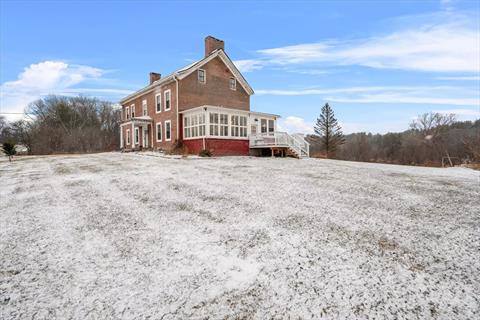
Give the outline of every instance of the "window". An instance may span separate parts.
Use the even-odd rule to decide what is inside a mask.
[[[130,108],[128,107],[126,107],[125,112],[125,119],[129,119],[130,115]]]
[[[267,120],[265,119],[261,119],[261,133],[267,133]]]
[[[232,115],[231,118],[231,136],[236,137],[246,137],[247,135],[247,118],[244,116]]]
[[[205,136],[206,131],[205,128],[205,114],[202,113],[202,114],[198,116],[199,118],[199,136]]]
[[[147,100],[145,99],[143,100],[142,101],[142,110],[143,116],[147,116]]]
[[[170,90],[166,90],[164,93],[165,109],[165,111],[167,111],[171,109],[171,92]]]
[[[169,120],[167,121],[165,121],[165,141],[171,141],[171,121]]]
[[[206,83],[206,71],[202,69],[199,69],[198,72],[198,81],[201,83]]]
[[[229,81],[230,89],[232,90],[236,90],[236,79],[234,78],[230,78]]]
[[[161,142],[162,140],[162,125],[161,123],[157,123],[156,126],[156,138],[157,142]]]
[[[131,117],[134,118],[135,116],[135,106],[133,103],[131,106]]]
[[[219,122],[219,120],[218,113],[210,113],[210,135],[213,136],[218,136],[219,134],[218,126]]]
[[[228,136],[229,129],[228,121],[229,117],[228,114],[227,114],[210,113],[210,135],[213,136]]]
[[[156,109],[156,113],[160,113],[161,111],[161,94],[156,94],[155,99]]]
[[[226,114],[220,114],[220,136],[228,136],[228,115]]]
[[[270,135],[274,135],[274,120],[268,120],[268,134]]]
[[[130,129],[127,129],[126,132],[126,144],[129,145],[130,145]]]
[[[184,118],[184,138],[204,137],[205,133],[205,114],[201,113],[203,114],[198,114],[186,116]]]
[[[134,138],[135,144],[139,144],[139,129],[137,126],[135,129],[135,136]]]

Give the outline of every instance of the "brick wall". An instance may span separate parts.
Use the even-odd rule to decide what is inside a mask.
[[[123,114],[123,118],[125,115],[125,109],[127,106],[131,108],[132,103],[135,105],[135,118],[143,115],[142,106],[142,102],[145,98],[147,101],[147,115],[153,119],[153,124],[149,128],[149,139],[151,139],[153,133],[153,148],[158,149],[169,150],[177,138],[176,99],[176,82],[171,82],[155,88],[154,90],[144,94],[130,101],[122,106]],[[165,121],[171,120],[171,141],[165,141]],[[171,95],[171,103],[169,111],[165,111],[165,105],[164,92],[170,89]],[[161,94],[162,110],[160,113],[156,113],[156,103],[155,98],[157,94]],[[162,142],[157,142],[156,123],[162,123]],[[126,126],[130,128],[132,126]],[[152,147],[151,143],[149,147]]]
[[[187,77],[183,79],[179,82],[179,110],[182,111],[203,105],[207,105],[222,106],[235,109],[250,111],[250,97],[237,80],[236,90],[231,90],[229,86],[229,79],[233,76],[226,65],[217,57],[206,64],[202,67],[206,72],[206,83],[200,83],[198,80],[198,73],[195,71]]]
[[[211,151],[213,156],[224,156],[245,155],[249,155],[249,140],[223,139],[205,138],[205,148]],[[198,154],[203,148],[203,139],[193,139],[191,140],[184,140],[184,144],[189,154]]]

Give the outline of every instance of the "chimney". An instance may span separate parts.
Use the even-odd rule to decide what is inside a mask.
[[[214,50],[219,49],[225,50],[224,49],[224,41],[217,39],[211,36],[207,36],[205,39],[205,57],[211,54]]]
[[[150,72],[149,76],[150,78],[150,84],[151,84],[156,81],[161,79],[161,75],[160,73]]]

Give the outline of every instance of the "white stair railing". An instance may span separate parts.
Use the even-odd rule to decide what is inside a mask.
[[[287,147],[292,151],[299,157],[309,157],[309,143],[304,139],[303,135],[299,134],[295,134],[291,135],[285,132],[275,132],[268,134],[265,133],[261,134],[256,134],[250,135],[250,147]]]

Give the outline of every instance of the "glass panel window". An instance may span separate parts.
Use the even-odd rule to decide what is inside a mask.
[[[134,118],[135,116],[135,106],[133,103],[131,106],[131,117]]]
[[[247,135],[247,118],[244,116],[232,115],[231,118],[231,135],[234,137],[246,137]]]
[[[273,135],[274,133],[274,120],[268,120],[268,131],[269,135]]]
[[[145,98],[142,102],[142,106],[143,116],[147,116],[147,101]]]
[[[210,135],[214,136],[218,136],[219,134],[219,114],[217,113],[210,113]]]
[[[171,139],[171,121],[165,121],[165,139],[166,141],[170,141]]]
[[[234,78],[230,78],[229,81],[230,89],[232,90],[236,90],[236,79]]]
[[[199,136],[205,136],[205,114],[203,113],[199,115]]]
[[[267,120],[265,119],[261,119],[261,133],[267,133]]]
[[[157,113],[161,112],[161,94],[158,94],[155,96],[156,110]]]
[[[198,81],[201,83],[205,83],[206,81],[206,74],[205,70],[201,69],[199,69],[198,72]]]
[[[128,107],[126,107],[125,114],[125,118],[128,119],[130,118],[130,108]]]
[[[130,145],[130,129],[127,129],[126,132],[126,144],[129,145]]]
[[[184,118],[184,137],[186,138],[190,138],[201,137],[205,136],[205,114],[201,113],[203,114],[197,114],[186,116]]]
[[[168,90],[164,92],[165,108],[166,112],[167,111],[171,109],[171,92],[172,91]]]
[[[220,136],[228,136],[228,115],[226,114],[220,114]]]
[[[240,136],[243,137],[247,137],[247,117],[245,116],[240,116],[240,122],[239,126],[240,130]]]

